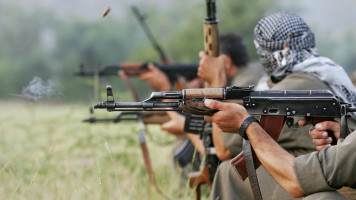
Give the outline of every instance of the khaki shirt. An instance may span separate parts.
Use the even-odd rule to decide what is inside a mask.
[[[259,80],[264,74],[265,73],[263,67],[262,69],[262,65],[257,62],[251,62],[253,63],[249,63],[247,66],[241,67],[240,67],[232,79],[229,81],[227,85],[230,86],[238,86],[243,87],[245,86],[256,85]]]
[[[341,188],[342,186],[346,186],[356,188],[356,158],[355,154],[356,150],[356,130],[344,139],[338,139],[337,145],[328,147],[319,152],[315,152],[297,157],[295,160],[294,166],[297,178],[305,194],[307,195],[323,191],[334,190]]]

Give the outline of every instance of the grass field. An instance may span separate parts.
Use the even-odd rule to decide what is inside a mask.
[[[1,101],[0,106],[0,199],[88,199],[164,199],[155,190],[149,182],[143,161],[140,147],[137,137],[138,123],[103,124],[88,124],[80,122],[89,116],[87,106],[79,105],[64,105],[40,104],[24,102],[7,102]],[[194,194],[187,186],[187,182],[183,179],[179,170],[174,167],[171,156],[172,152],[172,145],[162,145],[161,143],[172,143],[174,138],[161,131],[158,126],[152,125],[148,127],[151,137],[146,136],[152,163],[158,185],[170,199],[194,199]],[[103,116],[109,117],[117,114],[98,111]]]

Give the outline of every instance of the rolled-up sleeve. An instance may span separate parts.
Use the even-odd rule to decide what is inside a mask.
[[[297,178],[305,194],[309,195],[310,194],[323,191],[336,190],[344,186],[355,188],[356,186],[356,131],[349,135],[346,139],[339,139],[337,145],[328,147],[319,152],[315,152],[297,157],[295,160],[294,166]]]

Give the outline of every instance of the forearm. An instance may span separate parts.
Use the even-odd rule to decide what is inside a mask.
[[[295,158],[278,145],[276,141],[275,141],[256,123],[252,123],[246,131],[246,133],[255,151],[257,156],[265,168],[272,176],[291,196],[296,197],[300,197],[304,195],[303,191],[300,186],[298,181],[296,175],[294,168],[294,160]]]
[[[220,160],[224,161],[232,158],[232,154],[227,148],[223,139],[222,132],[223,134],[222,130],[217,127],[216,124],[213,123],[213,130],[212,132],[213,136],[213,140],[216,151],[217,156]]]
[[[198,151],[201,156],[205,156],[205,150],[204,145],[202,140],[201,140],[199,135],[190,133],[186,133],[187,136],[195,147],[197,151]]]

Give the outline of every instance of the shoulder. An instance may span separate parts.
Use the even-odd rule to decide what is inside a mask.
[[[256,85],[258,81],[263,75],[265,72],[262,66],[262,65],[257,62],[253,62],[246,65],[247,66],[240,67],[235,75],[232,79],[232,85],[243,86]]]
[[[306,73],[302,73],[296,72],[298,73],[293,73],[284,78],[284,79],[271,87],[272,90],[323,90],[331,90],[329,86],[325,83],[320,80],[315,76],[311,74]]]

